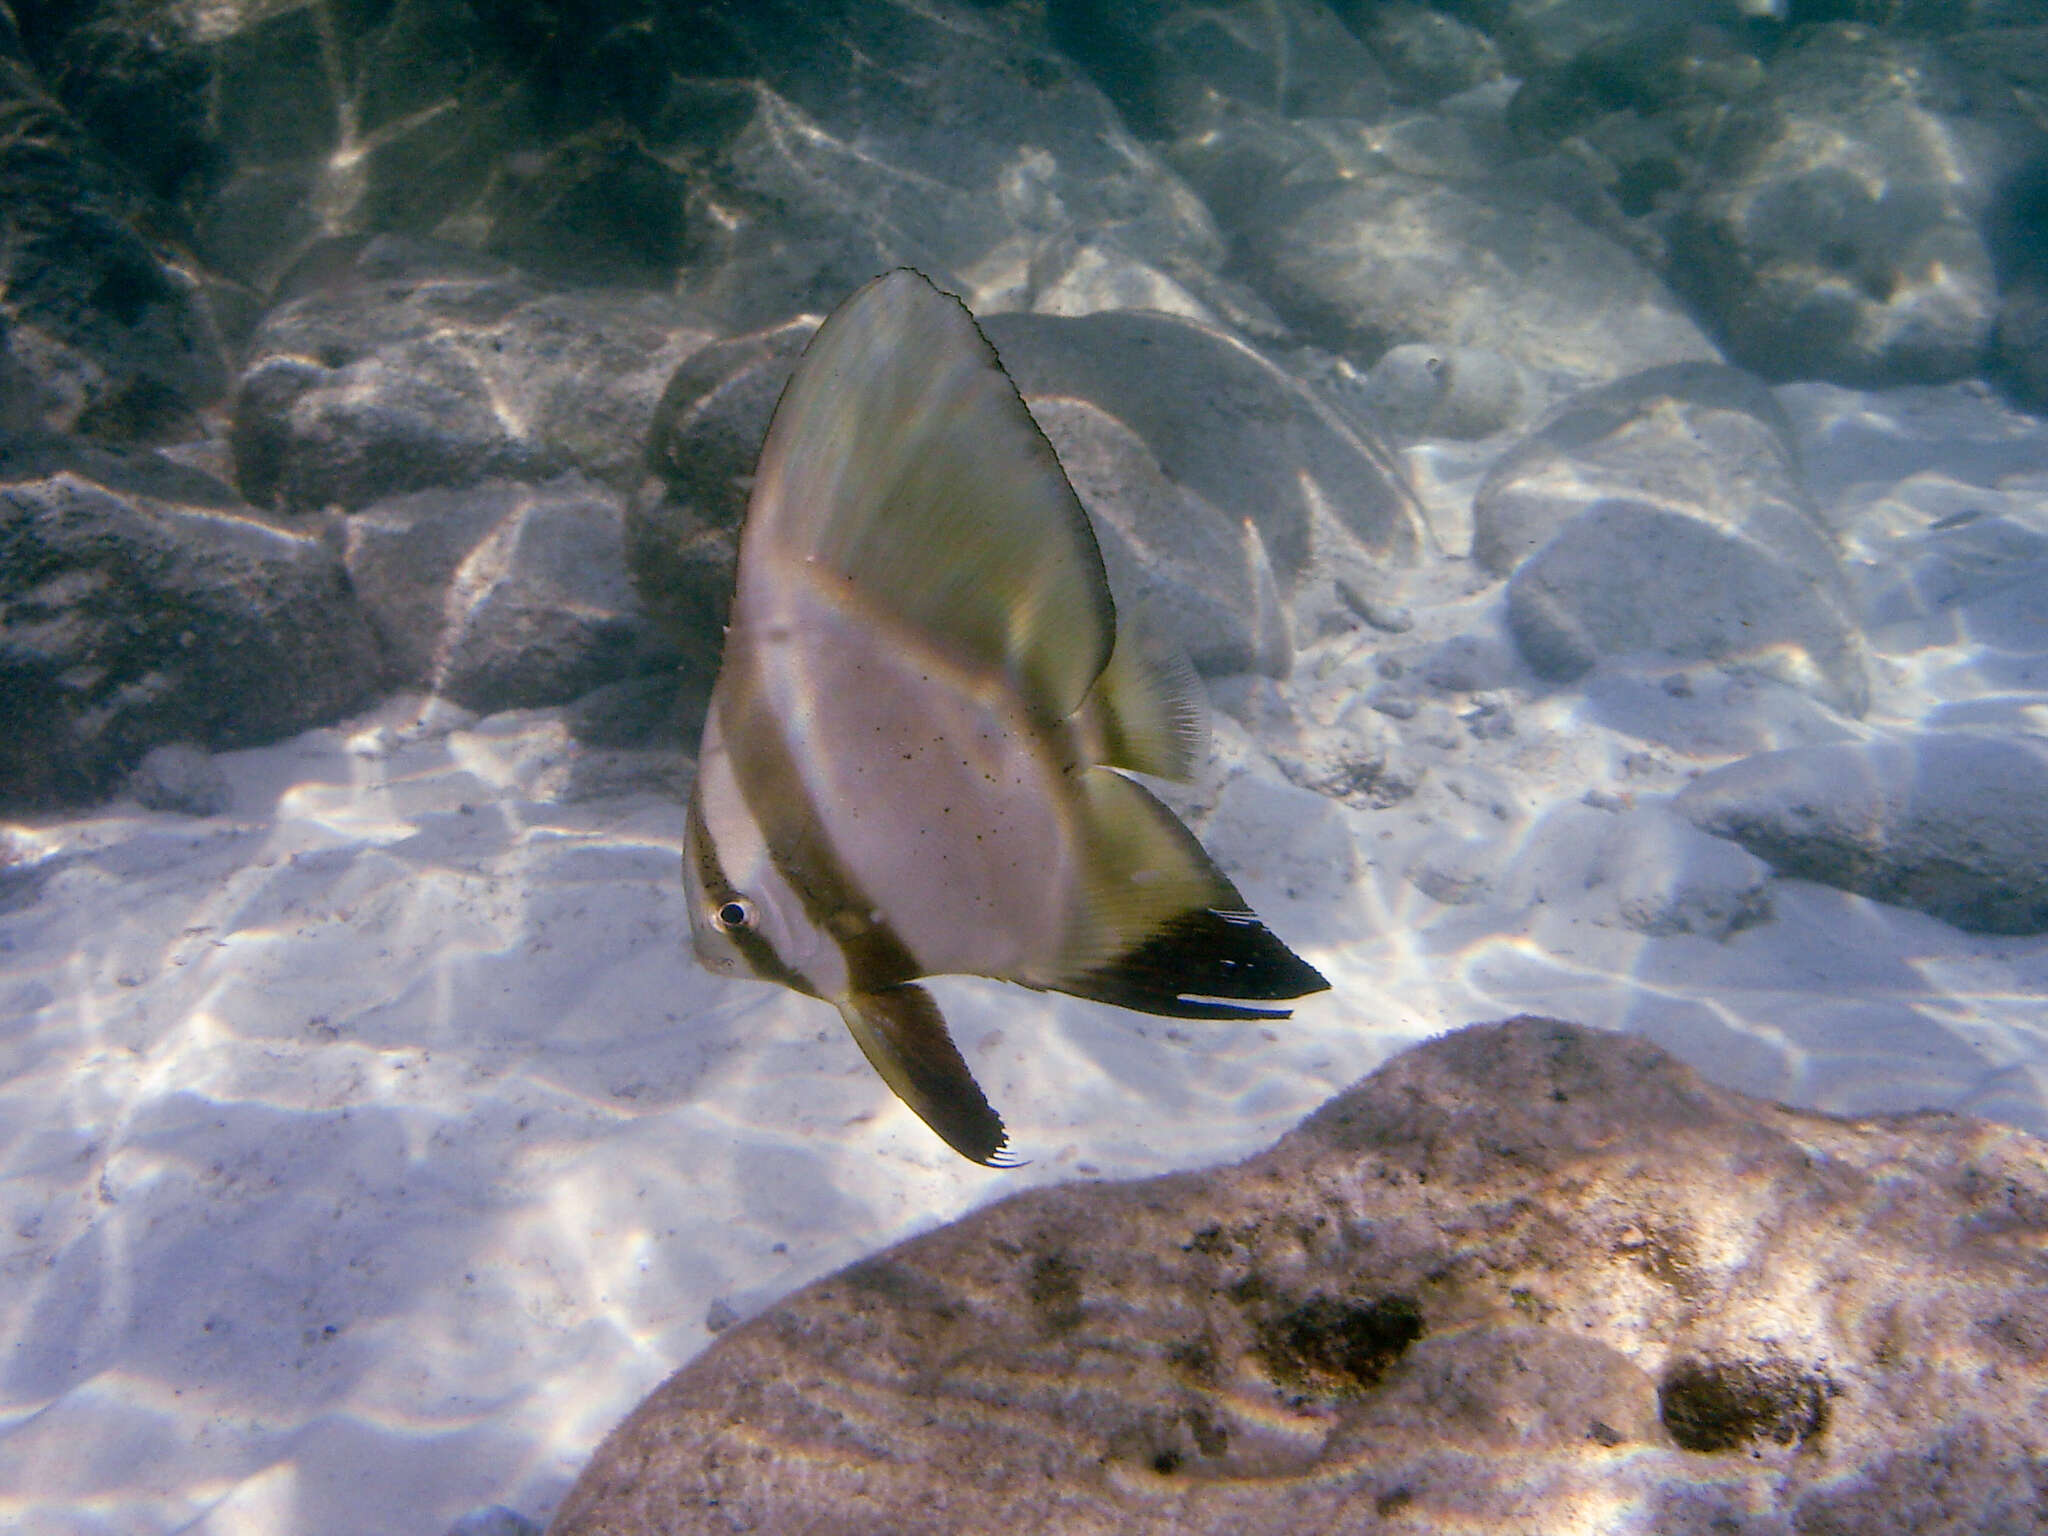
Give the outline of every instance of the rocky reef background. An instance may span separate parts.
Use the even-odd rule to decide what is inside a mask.
[[[1524,676],[1569,684],[1614,657],[1720,662],[1755,655],[1852,718],[1869,698],[1862,638],[1876,616],[1844,583],[1841,544],[1758,380],[1885,387],[1987,377],[2023,408],[2042,405],[2048,8],[2022,0],[1909,3],[1460,4],[706,3],[383,0],[210,4],[13,0],[0,8],[1,697],[20,726],[0,749],[0,803],[22,808],[93,800],[165,742],[219,749],[277,738],[411,685],[483,713],[638,685],[623,714],[663,733],[687,729],[710,667],[745,473],[765,415],[811,320],[881,268],[914,264],[982,313],[1096,512],[1120,588],[1165,614],[1207,674],[1287,673],[1294,643],[1399,608],[1413,571],[1469,551],[1500,582]],[[1564,406],[1568,415],[1499,460],[1467,527],[1417,504],[1400,444],[1481,440],[1504,447]]]

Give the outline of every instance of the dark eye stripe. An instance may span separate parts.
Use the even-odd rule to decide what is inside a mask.
[[[854,990],[873,991],[914,979],[925,973],[891,927],[868,916],[877,909],[828,842],[778,721],[756,702],[743,707],[736,700],[759,701],[761,685],[751,644],[729,638],[720,689],[713,702],[728,751],[733,755],[742,797],[759,825],[773,863],[799,899],[810,922],[840,945]]]
[[[725,874],[703,816],[700,794],[692,793],[687,811],[689,844],[694,851],[699,886],[714,912],[742,898]],[[730,940],[750,969],[758,978],[777,982],[809,995],[817,995],[814,987],[783,962],[765,936],[756,928],[722,928],[721,932]]]

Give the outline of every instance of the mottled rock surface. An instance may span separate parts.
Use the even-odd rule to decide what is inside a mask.
[[[1789,1110],[1711,1087],[1641,1040],[1526,1018],[1463,1031],[1413,1050],[1326,1106],[1269,1151],[1237,1166],[1125,1184],[1072,1184],[1023,1195],[841,1271],[731,1332],[657,1391],[605,1443],[555,1518],[556,1536],[763,1530],[873,1536],[984,1530],[1145,1533],[1595,1529],[1671,1536],[2030,1532],[2048,1525],[2048,1150],[2016,1131],[1935,1115],[1848,1120]]]
[[[1264,225],[1246,232],[1252,261],[1281,314],[1312,338],[1372,358],[1399,343],[1484,346],[1522,364],[1591,384],[1658,364],[1719,358],[1716,349],[1659,279],[1628,250],[1547,201],[1515,189],[1449,185],[1420,177],[1388,174],[1303,190],[1275,202]]]
[[[1992,264],[1976,220],[1989,188],[1981,148],[1954,115],[1967,98],[1938,55],[1912,43],[1846,25],[1812,29],[1773,63],[1764,89],[1738,102],[1714,133],[1699,181],[1674,228],[1671,275],[1711,316],[1732,357],[1770,378],[1821,376],[1851,383],[1896,383],[1951,378],[1975,370],[1991,337],[1998,304]]]
[[[572,472],[540,485],[491,480],[462,490],[431,490],[387,499],[348,519],[343,543],[350,579],[391,658],[395,677],[480,712],[565,702],[585,692],[674,661],[659,645],[626,573],[623,502],[603,487]]]
[[[300,274],[306,290],[291,294],[268,314],[254,337],[235,406],[232,439],[239,488],[254,503],[294,510],[334,505],[353,510],[388,496],[498,477],[544,480],[571,468],[629,490],[638,480],[641,450],[663,378],[711,336],[667,299],[614,290],[547,292],[522,273],[466,251],[420,240],[381,237],[327,248],[322,265]]]
[[[0,427],[82,433],[106,439],[156,441],[190,432],[194,414],[219,395],[229,380],[215,317],[202,286],[150,224],[150,201],[145,191],[106,159],[83,126],[50,96],[27,63],[0,50]]]
[[[154,745],[184,740],[215,748],[253,745],[314,725],[367,702],[384,683],[382,656],[334,551],[315,527],[292,527],[257,515],[217,480],[152,453],[115,454],[54,437],[0,440],[0,718],[0,805],[43,805],[105,793]]]

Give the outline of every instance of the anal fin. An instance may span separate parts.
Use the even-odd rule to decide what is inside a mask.
[[[1144,1012],[1177,1017],[1225,1019],[1286,1017],[1290,1009],[1260,1005],[1328,989],[1326,979],[1267,929],[1178,818],[1143,787],[1111,771],[1098,769],[1084,774],[1079,784],[1088,864],[1062,963],[1053,975],[1030,978],[1034,984]]]
[[[1015,1166],[1002,1155],[1008,1138],[1000,1117],[989,1104],[957,1048],[933,997],[921,986],[906,984],[848,994],[835,1001],[863,1054],[897,1096],[954,1150],[971,1161],[988,1166]]]
[[[1317,970],[1295,954],[1250,911],[1199,909],[1176,914],[1130,949],[1082,973],[1060,979],[1060,991],[1152,1014],[1199,1019],[1287,1018],[1291,1009],[1255,1005],[1326,990],[1329,984]]]

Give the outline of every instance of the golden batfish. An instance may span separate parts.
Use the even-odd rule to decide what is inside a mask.
[[[1288,1010],[1254,1005],[1325,989],[1325,979],[1267,930],[1172,812],[1119,770],[1185,778],[1201,741],[1192,673],[1119,633],[1097,539],[1052,450],[964,306],[910,270],[872,280],[823,322],[781,396],[763,447],[740,542],[735,593],[688,813],[684,865],[696,956],[714,972],[762,977],[834,1003],[882,1079],[950,1146],[976,1163],[1000,1164],[1007,1137],[918,978],[946,973],[988,976],[1158,1014],[1192,1018],[1284,1018]]]

